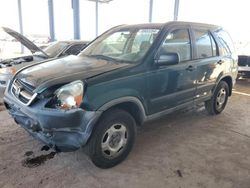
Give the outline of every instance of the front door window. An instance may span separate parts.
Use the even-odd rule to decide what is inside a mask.
[[[168,34],[163,42],[160,50],[161,50],[165,53],[173,52],[178,54],[181,62],[183,61],[187,61],[191,59],[191,46],[189,34],[188,29],[176,29]]]

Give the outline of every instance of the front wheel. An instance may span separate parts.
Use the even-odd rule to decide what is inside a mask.
[[[227,103],[229,94],[229,88],[228,84],[225,81],[221,81],[216,88],[213,95],[211,99],[205,102],[205,107],[209,114],[214,115],[221,113],[224,109]]]
[[[134,119],[128,112],[118,109],[114,109],[106,112],[98,123],[93,133],[87,146],[87,150],[88,154],[92,161],[95,165],[101,168],[109,168],[114,166],[118,164],[124,160],[132,149],[135,140],[136,132],[136,124]]]

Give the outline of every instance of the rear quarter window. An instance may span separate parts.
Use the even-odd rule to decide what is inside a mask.
[[[234,53],[235,51],[234,45],[232,40],[230,36],[225,30],[221,29],[214,32],[214,33],[219,40],[219,44],[220,54],[225,55]]]

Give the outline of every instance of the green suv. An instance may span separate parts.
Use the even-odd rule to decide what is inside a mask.
[[[232,90],[237,74],[237,57],[234,53],[234,48],[228,33],[218,26],[203,24],[183,22],[169,22],[165,24],[122,25],[111,29],[94,40],[77,56],[71,56],[50,61],[44,61],[39,64],[26,67],[18,72],[9,84],[6,90],[4,99],[6,107],[15,120],[20,125],[36,138],[58,151],[73,151],[83,147],[95,165],[101,168],[109,168],[119,163],[125,159],[131,150],[135,141],[137,125],[194,104],[204,102],[209,114],[215,115],[221,113],[227,104],[228,97],[232,95]]]

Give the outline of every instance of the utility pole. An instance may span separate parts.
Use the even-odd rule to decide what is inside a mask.
[[[108,3],[112,1],[113,0],[88,0],[94,2],[95,2],[95,20],[96,24],[95,22],[96,26],[95,24],[96,28],[96,38],[98,36],[99,32],[99,4],[102,3]]]
[[[152,21],[153,5],[153,0],[148,0],[150,1],[149,4],[149,23],[153,22]]]
[[[50,37],[51,41],[55,41],[55,37],[54,24],[54,11],[53,0],[48,0],[48,9],[49,19],[49,23]]]
[[[18,0],[18,10],[19,22],[19,26],[20,34],[24,35],[23,34],[23,28],[22,13],[22,7],[21,0]],[[21,43],[21,53],[24,53],[24,47]]]
[[[96,38],[98,36],[98,32],[99,20],[99,4],[98,0],[96,0]]]
[[[175,0],[174,11],[174,21],[177,21],[178,20],[179,6],[179,0]]]
[[[80,15],[79,4],[79,0],[72,0],[73,17],[74,33],[74,39],[80,39]]]

